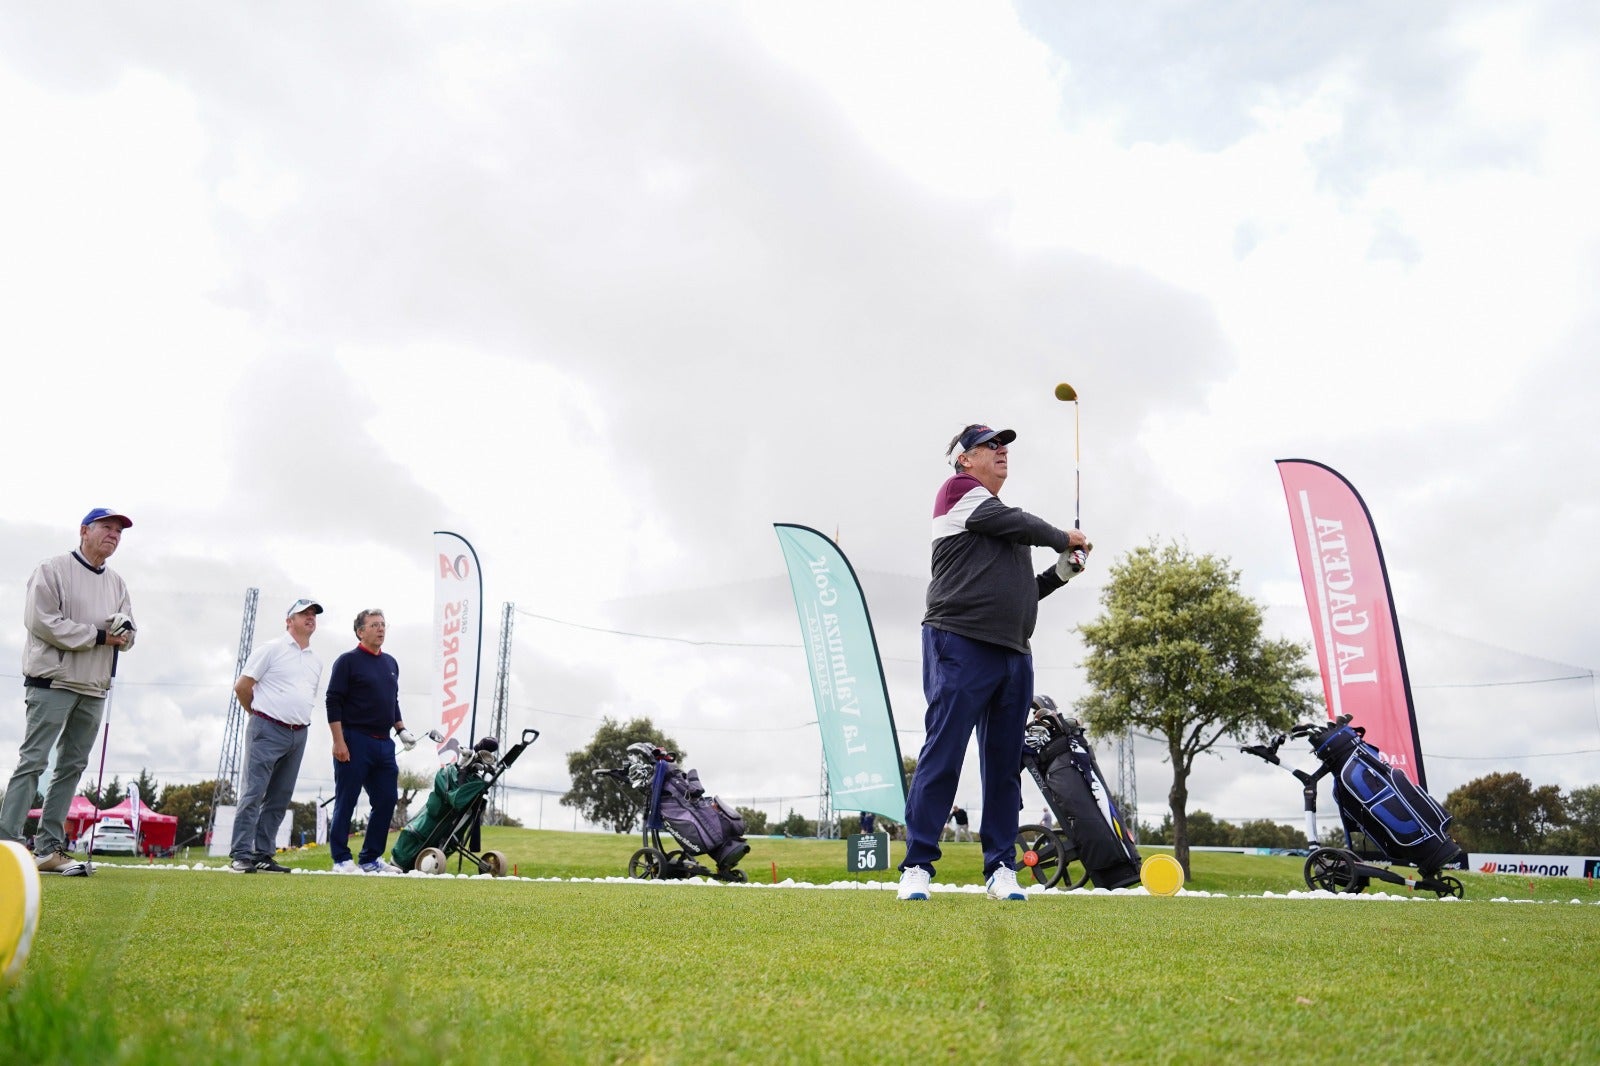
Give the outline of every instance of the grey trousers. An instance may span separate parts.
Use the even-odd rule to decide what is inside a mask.
[[[307,739],[308,729],[293,730],[274,721],[251,715],[246,728],[247,746],[243,771],[244,782],[234,821],[230,852],[232,858],[249,862],[271,859],[275,853],[277,833],[292,798]]]
[[[46,856],[58,850],[70,850],[63,825],[102,721],[106,700],[61,689],[25,688],[26,724],[17,767],[5,789],[4,801],[0,808],[0,839],[22,842],[22,830],[40,779],[47,765],[52,747],[56,750],[55,770],[46,788],[34,850],[37,855]]]

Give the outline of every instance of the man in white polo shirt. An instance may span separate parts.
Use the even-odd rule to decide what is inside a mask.
[[[244,783],[233,826],[230,869],[235,872],[291,872],[275,861],[277,832],[292,798],[304,749],[323,664],[308,645],[324,607],[315,600],[297,599],[287,610],[285,636],[253,649],[233,689],[247,717]]]

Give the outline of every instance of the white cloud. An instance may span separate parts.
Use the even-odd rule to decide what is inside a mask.
[[[1300,637],[1299,590],[1272,458],[1304,454],[1341,468],[1377,515],[1402,614],[1460,635],[1417,640],[1412,678],[1445,687],[1481,660],[1512,680],[1537,660],[1461,655],[1461,640],[1572,663],[1591,657],[1597,451],[1591,421],[1600,167],[1596,29],[1539,4],[1435,18],[1395,11],[1305,9],[1272,37],[1249,5],[1135,20],[1115,5],[542,6],[422,5],[305,21],[119,12],[91,25],[24,8],[1,14],[15,43],[0,55],[0,130],[17,165],[0,177],[0,301],[8,348],[0,618],[20,614],[20,584],[37,558],[68,547],[75,518],[102,501],[136,512],[119,561],[148,620],[118,708],[130,726],[122,769],[207,775],[215,762],[245,587],[263,588],[263,633],[284,601],[306,592],[334,600],[318,644],[331,662],[358,606],[384,605],[412,699],[424,687],[428,531],[456,527],[479,546],[492,603],[605,629],[728,642],[785,643],[794,627],[771,521],[837,528],[868,587],[907,753],[921,741],[916,644],[928,508],[949,434],[972,418],[1009,422],[1020,434],[1007,500],[1065,523],[1073,470],[1068,413],[1046,390],[1066,378],[1083,393],[1084,520],[1105,557],[1168,535],[1231,557],[1277,630]],[[701,648],[588,631],[519,615],[511,720],[545,729],[517,783],[557,784],[602,715],[650,714],[680,733],[713,789],[738,797],[810,795],[819,758],[812,713],[800,650]],[[1524,751],[1594,748],[1600,727],[1579,695],[1529,685],[1501,692],[1538,731],[1504,739]],[[1474,756],[1500,727],[1493,698],[1437,686],[1419,691],[1425,749]],[[1093,616],[1105,565],[1041,613],[1039,676],[1060,700],[1080,684],[1070,626]],[[1196,806],[1239,817],[1296,796],[1223,760],[1196,779]],[[1537,780],[1577,781],[1582,760],[1518,762]],[[1147,821],[1165,790],[1164,770],[1140,751]],[[1438,770],[1446,787],[1487,769],[1461,760]],[[320,740],[302,783],[313,791],[328,759]]]

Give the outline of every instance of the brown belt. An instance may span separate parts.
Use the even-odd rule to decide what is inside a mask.
[[[292,725],[281,721],[256,710],[252,710],[248,713],[292,731],[298,731],[308,728],[304,725]]]

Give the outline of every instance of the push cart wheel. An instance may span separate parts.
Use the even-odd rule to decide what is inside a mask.
[[[1053,887],[1061,880],[1064,870],[1062,858],[1064,848],[1059,837],[1051,830],[1039,825],[1027,825],[1019,828],[1015,848],[1016,870],[1020,876],[1048,888]]]
[[[425,874],[434,875],[445,872],[447,861],[447,857],[441,849],[432,847],[422,849],[418,854],[415,863],[415,869]]]
[[[722,879],[731,883],[745,883],[749,880],[747,875],[744,870],[735,869],[728,871],[722,875]]]
[[[1459,899],[1464,898],[1464,887],[1460,880],[1452,876],[1443,876],[1438,879],[1445,889],[1437,894],[1441,897],[1450,896]]]
[[[505,855],[498,851],[491,850],[482,854],[482,870],[494,877],[503,877],[510,871],[510,865]]]
[[[662,878],[666,860],[662,853],[653,848],[645,847],[635,852],[628,862],[628,877],[637,879],[654,880]]]
[[[1355,870],[1355,861],[1349,853],[1337,848],[1316,848],[1309,854],[1304,867],[1305,880],[1309,888],[1337,893],[1359,893],[1366,885],[1367,879],[1357,877]]]

